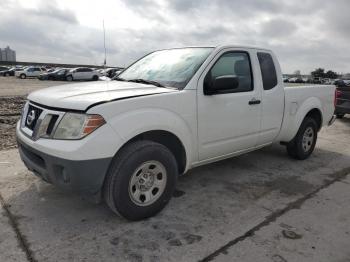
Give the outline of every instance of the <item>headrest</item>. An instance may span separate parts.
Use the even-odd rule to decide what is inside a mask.
[[[250,75],[250,66],[248,61],[246,60],[240,60],[236,62],[234,66],[235,74],[238,75]]]

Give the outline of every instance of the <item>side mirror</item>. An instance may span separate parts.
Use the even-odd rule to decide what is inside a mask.
[[[235,89],[238,88],[239,84],[239,80],[237,76],[233,75],[222,75],[224,76],[219,76],[214,79],[211,84],[206,84],[205,93],[205,95],[211,95],[216,93],[220,93],[221,91],[225,92],[224,91]]]

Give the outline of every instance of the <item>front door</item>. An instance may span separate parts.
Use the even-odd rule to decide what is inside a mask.
[[[199,160],[203,161],[237,152],[246,150],[255,147],[259,136],[261,115],[261,90],[255,86],[253,78],[253,72],[257,70],[252,68],[251,59],[251,55],[249,52],[231,49],[227,49],[220,52],[206,69],[199,80],[197,89],[198,95],[198,142]],[[204,90],[212,86],[218,77],[235,77],[238,81],[238,86],[233,86],[209,95],[204,95]]]

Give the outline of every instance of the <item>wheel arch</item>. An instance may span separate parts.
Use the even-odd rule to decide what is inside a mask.
[[[307,117],[309,117],[315,120],[318,126],[318,132],[321,129],[323,121],[323,117],[321,112],[318,108],[314,108],[312,109],[307,113],[303,119],[303,120]],[[300,126],[299,127],[300,129]]]
[[[298,131],[302,123],[306,117],[310,117],[314,119],[317,123],[318,127],[318,132],[322,128],[323,124],[322,104],[320,100],[314,97],[309,97],[311,98],[306,99],[302,104],[298,106],[297,103],[290,103],[290,105],[286,107],[285,118],[284,118],[280,134],[277,140],[283,143],[289,142],[294,138]]]
[[[180,175],[186,171],[187,161],[187,155],[186,150],[184,145],[177,135],[171,132],[164,130],[151,130],[149,131],[143,132],[131,138],[122,145],[116,153],[116,156],[121,150],[121,149],[134,142],[140,140],[147,140],[162,144],[170,150],[174,156],[178,165]]]

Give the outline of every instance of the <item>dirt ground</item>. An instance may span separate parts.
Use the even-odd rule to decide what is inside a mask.
[[[0,150],[7,149],[16,148],[15,131],[15,126],[20,117],[21,111],[25,102],[27,95],[31,92],[40,89],[52,86],[58,85],[67,84],[67,82],[55,81],[41,81],[37,79],[20,79],[13,77],[0,77]]]

